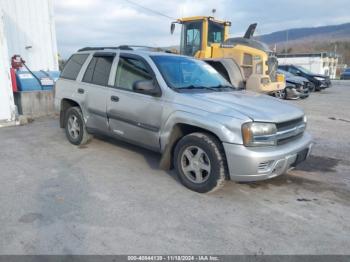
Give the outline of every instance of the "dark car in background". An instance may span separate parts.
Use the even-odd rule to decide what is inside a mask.
[[[314,85],[310,86],[311,82],[310,82],[305,78],[293,75],[287,71],[282,70],[278,69],[277,73],[286,75],[285,76],[286,84],[285,90],[281,93],[281,97],[279,98],[290,99],[295,99],[302,98],[300,99],[306,98],[309,96],[310,88],[312,92],[313,86]]]
[[[331,82],[329,76],[317,74],[315,74],[308,70],[300,66],[292,65],[279,65],[279,69],[287,71],[296,76],[300,76],[305,78],[307,79],[315,85],[315,91],[319,91],[323,89],[327,88],[331,86]]]
[[[287,71],[280,69],[278,69],[277,73],[284,74],[285,76],[286,82],[289,83],[293,83],[297,82],[298,83],[302,83],[306,89],[307,87],[310,93],[311,92],[315,91],[315,85],[306,78],[305,77],[297,76],[296,76],[292,74]]]
[[[340,79],[343,80],[350,80],[350,68],[347,68],[347,70],[346,68],[340,76]]]

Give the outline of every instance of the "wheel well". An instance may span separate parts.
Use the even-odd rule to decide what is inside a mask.
[[[60,112],[60,127],[63,128],[65,127],[65,125],[64,121],[66,112],[70,107],[74,107],[76,106],[80,107],[80,105],[76,102],[70,99],[62,99],[61,103]]]
[[[168,140],[168,143],[162,155],[162,157],[160,163],[160,167],[166,170],[172,169],[173,167],[173,162],[174,150],[177,143],[181,138],[191,133],[200,132],[209,134],[215,137],[219,141],[221,141],[218,137],[217,135],[210,131],[199,127],[187,124],[179,123],[174,126]]]

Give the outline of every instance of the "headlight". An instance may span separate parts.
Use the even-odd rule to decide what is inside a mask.
[[[250,122],[242,125],[242,132],[243,142],[245,146],[257,146],[276,145],[276,135],[277,129],[275,124],[271,123],[254,122]]]
[[[303,121],[305,125],[305,129],[306,129],[307,123],[307,116],[305,115],[304,114]]]
[[[277,80],[277,82],[284,82],[285,80],[285,75],[283,74],[277,74],[276,78]]]
[[[320,81],[325,81],[325,78],[320,77],[316,77],[314,78]]]
[[[298,86],[294,83],[288,82],[287,84],[286,82],[286,87],[289,88],[295,88]]]

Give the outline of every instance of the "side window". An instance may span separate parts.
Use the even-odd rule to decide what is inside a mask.
[[[133,90],[133,86],[136,81],[145,80],[152,80],[153,78],[146,65],[145,62],[135,58],[124,57],[120,56],[116,76],[115,83],[115,87],[129,90]]]
[[[91,83],[93,84],[107,86],[110,73],[110,72],[114,57],[112,56],[102,56],[98,57],[93,57],[88,66],[83,78],[83,82]]]
[[[86,70],[82,81],[84,82],[91,83],[92,83],[92,78],[95,67],[97,61],[97,57],[93,57],[88,66]]]
[[[291,67],[289,67],[289,72],[295,75],[296,74],[300,71],[295,68]]]
[[[63,78],[72,80],[76,80],[77,77],[80,71],[88,56],[88,54],[75,54],[74,56],[73,54],[67,62],[62,72],[60,77]]]
[[[183,25],[181,41],[181,45],[180,50],[181,48],[181,54],[192,56],[195,55],[196,52],[201,49],[202,22],[191,22],[183,24]]]
[[[224,30],[224,26],[221,24],[216,23],[212,21],[209,21],[208,28],[208,45],[210,45],[212,43],[221,43],[223,42]]]

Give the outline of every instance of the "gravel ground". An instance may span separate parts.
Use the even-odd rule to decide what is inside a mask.
[[[309,119],[308,129],[314,137],[315,145],[310,159],[288,174],[263,182],[242,184],[230,182],[220,191],[210,194],[197,194],[186,189],[176,179],[173,172],[166,172],[158,168],[160,156],[146,150],[105,138],[96,138],[86,146],[75,147],[68,143],[63,132],[58,126],[57,119],[49,118],[39,119],[25,126],[0,128],[0,172],[1,176],[0,191],[0,254],[350,254],[350,86],[337,81],[332,88],[312,95],[306,100],[288,101],[305,109]]]

